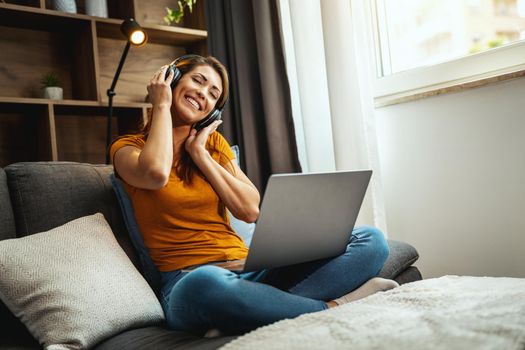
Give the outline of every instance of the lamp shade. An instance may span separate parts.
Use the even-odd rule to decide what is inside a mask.
[[[144,45],[147,41],[147,35],[145,31],[141,27],[132,17],[123,21],[121,25],[121,31],[130,43],[134,45],[139,46]]]

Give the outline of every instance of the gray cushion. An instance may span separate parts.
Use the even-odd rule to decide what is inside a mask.
[[[400,285],[403,284],[420,280],[422,279],[422,276],[420,272],[417,267],[413,266],[410,266],[402,272],[397,276],[396,275],[395,281],[399,283]]]
[[[0,205],[5,206],[10,197],[16,225],[16,232],[18,236],[24,236],[48,230],[80,217],[93,214],[101,211],[110,225],[118,242],[136,266],[137,261],[127,234],[116,199],[109,180],[109,175],[113,170],[112,166],[84,164],[69,162],[27,162],[11,164],[5,168],[10,196],[6,197],[1,197]],[[2,344],[13,339],[23,339],[32,341],[32,338],[24,325],[0,301],[0,340]],[[0,173],[0,189],[2,183]]]
[[[417,250],[412,246],[404,242],[393,240],[388,240],[388,244],[390,251],[389,256],[378,276],[385,278],[394,279],[403,271],[414,263],[419,257]]]
[[[108,224],[101,213],[77,219],[48,231],[20,238],[0,241],[0,273],[3,277],[0,281],[0,297],[4,302],[27,326],[44,347],[64,348],[89,348],[101,341],[130,328],[159,324],[165,320],[161,306],[153,292],[118,244]]]
[[[28,162],[11,164],[5,168],[18,236],[25,236],[39,232],[46,231],[81,217],[101,212],[110,225],[117,240],[132,261],[136,266],[136,258],[124,224],[118,204],[109,179],[109,174],[113,172],[113,167],[106,165],[96,165],[67,162]]]
[[[185,332],[175,331],[160,327],[149,327],[145,328],[137,329],[127,331],[113,337],[99,344],[94,350],[107,350],[124,349],[128,350],[151,349],[164,349],[162,350],[177,349],[209,350],[218,348],[236,338],[235,336],[224,336],[212,338],[206,338],[195,336]]]
[[[6,174],[4,169],[0,168],[0,241],[5,239],[14,238],[16,235],[14,215],[13,215],[7,182]],[[32,338],[23,323],[11,313],[7,307],[0,301],[0,339],[28,338],[32,340]]]
[[[13,238],[16,236],[15,223],[13,213],[11,206],[11,201],[9,195],[9,191],[7,185],[7,180],[5,172],[1,167],[0,170],[0,240],[8,238]]]
[[[110,174],[110,179],[122,211],[123,216],[128,232],[131,241],[134,246],[141,272],[148,283],[158,296],[160,295],[161,283],[161,275],[156,266],[152,260],[146,247],[138,225],[136,221],[132,202],[125,189],[123,182],[117,178],[114,174]]]

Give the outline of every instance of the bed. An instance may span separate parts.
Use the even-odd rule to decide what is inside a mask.
[[[295,319],[285,320],[255,330],[223,346],[220,350],[255,349],[418,349],[494,349],[525,350],[525,279],[509,278],[454,276],[445,276],[405,284],[392,290],[378,293],[357,301],[320,312],[303,315]]]

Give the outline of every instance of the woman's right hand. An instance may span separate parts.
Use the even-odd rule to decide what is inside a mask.
[[[166,105],[171,107],[172,99],[172,91],[170,85],[173,79],[174,73],[171,69],[170,73],[166,79],[164,79],[167,70],[169,66],[166,65],[161,67],[161,69],[154,74],[147,87],[149,97],[149,101],[155,106]]]

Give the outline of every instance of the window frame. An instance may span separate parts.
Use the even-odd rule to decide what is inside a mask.
[[[381,76],[383,72],[383,52],[388,49],[386,43],[379,41],[380,29],[379,22],[384,19],[384,13],[381,9],[381,0],[375,0],[368,2],[352,1],[352,5],[365,6],[364,13],[369,13],[371,18],[367,21],[368,25],[367,32],[369,36],[370,50],[373,55],[375,63],[371,68],[372,84],[376,106],[382,106],[402,102],[413,99],[473,86],[478,86],[488,82],[497,81],[512,77],[525,75],[525,40],[518,41],[510,44],[437,64],[415,68],[385,76]]]

